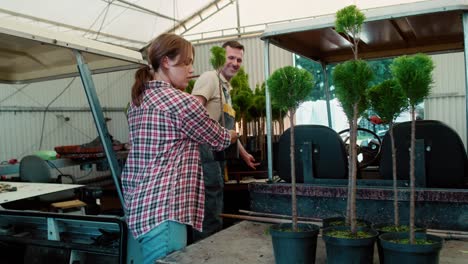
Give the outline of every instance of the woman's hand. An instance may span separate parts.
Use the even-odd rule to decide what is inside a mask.
[[[235,130],[229,130],[229,131],[231,135],[231,144],[236,142],[238,140],[239,136]]]

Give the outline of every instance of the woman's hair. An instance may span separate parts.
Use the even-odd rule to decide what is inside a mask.
[[[193,54],[193,58],[195,56],[192,44],[183,38],[177,35],[168,33],[164,33],[155,38],[147,50],[147,56],[149,64],[142,67],[135,72],[135,81],[132,87],[131,95],[132,97],[132,101],[136,106],[140,105],[143,93],[145,88],[144,84],[153,79],[153,71],[157,72],[163,59],[166,55],[169,59],[174,60],[180,54],[179,61],[176,63],[179,65],[183,64],[187,65],[192,63],[190,55]]]

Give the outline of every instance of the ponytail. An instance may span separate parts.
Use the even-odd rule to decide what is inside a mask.
[[[134,105],[139,106],[141,103],[142,95],[144,91],[145,87],[145,83],[153,79],[152,71],[150,67],[147,65],[138,69],[135,74],[135,81],[132,87],[131,93],[132,101]]]

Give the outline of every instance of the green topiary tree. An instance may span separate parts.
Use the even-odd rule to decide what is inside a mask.
[[[295,151],[294,128],[295,121],[294,121],[296,109],[304,101],[307,96],[309,96],[314,86],[312,75],[308,71],[290,66],[286,66],[275,71],[267,81],[268,87],[272,100],[283,109],[285,108],[289,110],[289,114],[291,127],[291,143],[290,148],[291,170],[292,200],[292,223],[293,231],[297,231],[297,216],[296,184],[295,165]]]
[[[352,48],[351,46],[354,55],[354,59],[357,60],[358,58],[358,50],[360,38],[360,34],[363,22],[365,21],[365,16],[355,5],[351,5],[340,10],[336,13],[335,30],[340,33],[344,33],[346,38],[348,39],[350,43],[353,43]]]
[[[387,80],[371,88],[367,94],[371,107],[380,118],[385,122],[389,124],[389,132],[391,145],[392,159],[393,193],[394,191],[394,226],[398,228],[399,224],[398,192],[397,183],[396,158],[396,150],[394,141],[393,128],[394,121],[407,107],[407,99],[404,95],[402,89],[394,79]]]
[[[231,96],[234,108],[239,115],[240,120],[242,124],[242,142],[247,143],[248,128],[247,125],[250,118],[249,114],[249,110],[253,103],[253,93],[249,85],[248,80],[248,75],[245,71],[243,67],[241,67],[236,75],[232,78],[230,82],[233,88],[231,92]]]
[[[428,56],[424,54],[417,54],[412,56],[402,56],[395,59],[391,66],[391,70],[394,77],[402,88],[402,90],[406,98],[408,98],[411,115],[411,136],[410,159],[410,187],[411,191],[410,198],[410,243],[415,244],[415,177],[414,173],[415,153],[415,119],[416,105],[422,102],[429,93],[430,91],[432,80],[432,73],[434,66],[432,59]]]
[[[352,234],[356,234],[357,230],[356,211],[357,147],[356,148],[357,136],[357,120],[368,107],[368,102],[366,96],[366,92],[373,77],[373,73],[367,62],[358,59],[358,53],[359,37],[365,16],[353,5],[341,9],[337,12],[335,26],[337,32],[344,34],[352,44],[352,50],[354,54],[354,60],[348,61],[340,64],[336,66],[332,76],[336,89],[336,96],[340,102],[347,117],[350,129],[349,144],[349,165],[348,198],[346,214],[346,223],[351,226],[351,230]]]

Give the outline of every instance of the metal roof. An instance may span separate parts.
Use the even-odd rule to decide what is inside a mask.
[[[429,53],[433,52],[462,51],[464,39],[462,17],[463,12],[468,9],[468,0],[438,0],[405,4],[361,10],[367,18],[363,25],[359,47],[359,57],[365,59],[389,57],[420,52]],[[329,63],[344,61],[353,58],[351,44],[343,34],[337,33],[334,29],[335,14],[331,14],[291,23],[269,26],[261,36],[262,40],[268,40],[274,45],[314,60]]]

